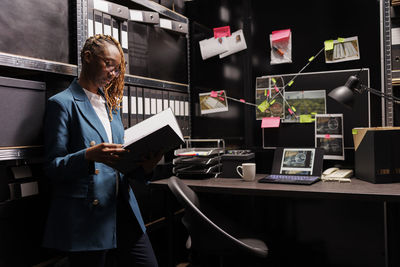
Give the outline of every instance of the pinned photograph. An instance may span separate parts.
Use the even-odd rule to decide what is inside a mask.
[[[222,91],[214,91],[206,93],[200,93],[199,96],[200,108],[201,114],[206,114],[229,111],[228,110],[228,104],[225,91],[221,90]]]
[[[219,57],[222,58],[246,49],[247,49],[247,47],[245,39],[243,33],[243,32],[241,29],[231,34],[231,36],[227,37],[226,38],[227,43],[228,51],[225,52],[220,54]]]
[[[339,160],[345,160],[344,149],[343,121],[343,114],[315,114],[315,146],[320,147],[324,149],[324,159]]]
[[[356,35],[355,37],[343,38],[339,38],[336,40],[329,40],[325,41],[325,59],[326,63],[335,63],[340,62],[360,59],[360,52],[359,47],[358,38]]]
[[[305,91],[290,91],[292,92],[284,91],[284,97],[287,102],[285,106],[285,118],[283,122],[288,123],[296,122],[300,122],[300,115],[305,115],[326,114],[326,94],[325,90],[307,90]],[[293,108],[294,106],[295,110],[297,116],[293,116],[287,108]]]
[[[212,37],[213,38],[205,39],[199,42],[200,50],[203,61],[209,58],[220,54],[228,51],[227,37],[220,37],[216,38]]]

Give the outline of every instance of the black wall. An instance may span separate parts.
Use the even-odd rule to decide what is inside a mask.
[[[330,64],[326,64],[323,53],[309,65],[305,72],[309,72],[364,68],[370,68],[370,86],[377,89],[381,89],[380,65],[379,1],[373,0],[363,1],[359,0],[297,1],[285,3],[277,1],[247,1],[243,0],[225,1],[202,0],[198,1],[187,2],[186,11],[191,23],[191,42],[190,46],[191,56],[190,69],[192,104],[192,136],[196,138],[225,138],[228,147],[242,147],[258,149],[262,146],[262,140],[260,122],[255,120],[255,111],[253,107],[232,101],[228,102],[229,112],[204,115],[200,115],[198,101],[198,93],[214,90],[226,90],[228,96],[236,98],[243,98],[250,102],[255,103],[255,79],[260,76],[275,74],[296,73],[307,64],[309,58],[315,55],[323,46],[325,40],[358,36],[360,51],[360,60]],[[248,49],[222,59],[217,56],[203,61],[200,56],[199,41],[213,36],[212,28],[230,25],[232,32],[243,29]],[[269,35],[272,31],[289,28],[292,32],[292,64],[270,65],[270,52]],[[380,99],[372,97],[372,125],[377,127],[381,122]],[[226,10],[229,15],[229,19],[225,21],[221,19],[221,10]]]

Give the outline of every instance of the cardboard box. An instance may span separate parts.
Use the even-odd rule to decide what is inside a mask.
[[[375,127],[373,128],[355,128],[352,130],[355,149],[355,177],[372,183],[387,183],[400,182],[400,127]]]

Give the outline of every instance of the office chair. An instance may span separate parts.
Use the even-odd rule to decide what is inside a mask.
[[[246,256],[264,258],[268,255],[268,249],[265,243],[261,240],[254,238],[243,229],[239,228],[236,224],[215,210],[204,201],[200,201],[196,193],[192,190],[177,177],[173,176],[168,179],[168,186],[179,202],[185,208],[185,212],[182,221],[189,234],[189,238],[186,246],[194,253],[210,255],[215,255],[220,257],[220,266],[223,266],[223,257],[229,255],[230,257],[235,256]],[[197,265],[192,262],[191,265]]]

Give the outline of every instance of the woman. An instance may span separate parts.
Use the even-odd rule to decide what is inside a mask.
[[[104,266],[107,252],[116,247],[115,253],[119,266],[157,266],[157,262],[145,229],[144,223],[135,197],[125,176],[108,166],[117,160],[125,151],[122,147],[124,131],[120,116],[120,104],[122,99],[124,83],[125,63],[123,52],[118,42],[113,37],[105,35],[96,35],[87,39],[81,51],[82,69],[78,80],[75,79],[67,89],[50,98],[47,105],[44,128],[45,136],[45,170],[52,183],[52,199],[44,239],[44,246],[68,252],[71,267],[80,266]],[[132,174],[133,178],[142,178],[151,171],[162,156],[158,155],[143,162],[136,172]]]

